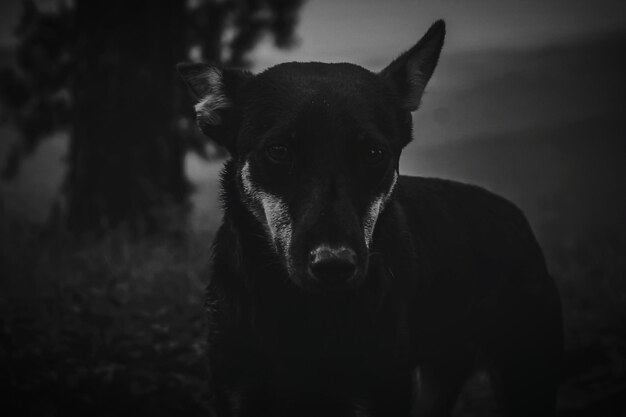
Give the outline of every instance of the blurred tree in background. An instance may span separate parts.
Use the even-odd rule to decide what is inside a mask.
[[[56,209],[58,218],[75,234],[96,233],[122,226],[140,234],[167,230],[184,218],[190,187],[184,175],[184,157],[187,151],[194,150],[202,154],[205,144],[193,126],[190,97],[175,72],[175,63],[188,60],[209,61],[231,66],[247,67],[246,54],[267,34],[271,34],[277,47],[288,47],[294,43],[294,30],[302,0],[139,0],[127,1],[121,0],[60,2],[54,11],[40,11],[34,1],[26,0],[17,32],[16,66],[0,71],[0,92],[23,139],[10,150],[3,174],[8,180],[17,174],[20,161],[53,131],[67,129],[70,136],[67,173],[61,205]]]

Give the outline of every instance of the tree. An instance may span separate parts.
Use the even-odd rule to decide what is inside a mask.
[[[44,137],[53,130],[68,129],[70,133],[68,172],[63,192],[66,204],[62,214],[68,228],[75,233],[98,232],[123,225],[139,233],[154,232],[168,228],[167,222],[184,214],[190,187],[184,175],[183,158],[190,149],[202,152],[205,146],[196,130],[192,128],[190,97],[175,72],[175,64],[192,58],[235,66],[248,66],[246,55],[267,32],[272,35],[278,48],[293,45],[295,27],[302,0],[199,0],[186,2],[178,0],[117,0],[97,1],[77,0],[70,3],[60,3],[56,10],[45,12],[38,10],[33,1],[26,1],[17,33],[19,39],[16,68],[2,70],[0,77],[0,89],[23,139],[10,152],[4,175],[8,179],[17,172],[20,160],[37,146]]]

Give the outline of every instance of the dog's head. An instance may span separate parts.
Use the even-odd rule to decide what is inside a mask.
[[[401,150],[412,138],[411,112],[418,108],[423,91],[436,66],[443,43],[445,27],[442,21],[437,21],[418,43],[377,74],[353,64],[288,63],[275,66],[255,76],[247,72],[202,64],[180,64],[179,70],[199,101],[196,107],[198,123],[204,133],[229,150],[235,165],[239,196],[250,212],[265,228],[268,240],[294,283],[306,289],[339,290],[357,287],[364,279],[377,221],[392,196],[398,180],[398,164]]]

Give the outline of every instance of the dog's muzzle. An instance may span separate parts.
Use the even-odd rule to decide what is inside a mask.
[[[309,252],[308,267],[308,271],[311,278],[323,285],[333,288],[340,288],[348,283],[354,278],[357,273],[357,256],[354,250],[343,246],[334,248],[326,246],[320,246]]]

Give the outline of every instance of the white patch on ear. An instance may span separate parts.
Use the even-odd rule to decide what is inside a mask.
[[[230,106],[230,103],[225,94],[222,81],[222,73],[218,68],[211,67],[204,72],[197,75],[196,77],[205,79],[206,84],[209,86],[209,91],[195,106],[197,117],[207,123],[213,125],[219,124],[222,120],[217,110]]]
[[[389,200],[398,181],[398,176],[397,172],[394,172],[394,176],[392,183],[387,192],[383,193],[375,198],[370,205],[367,210],[363,221],[364,233],[366,244],[369,250],[371,244],[374,230],[378,217]]]
[[[282,254],[287,258],[290,248],[293,228],[287,205],[281,198],[261,190],[258,186],[253,183],[250,174],[249,162],[245,161],[240,173],[241,181],[245,195],[253,204],[251,210],[255,216],[266,228],[269,237],[277,252]]]

